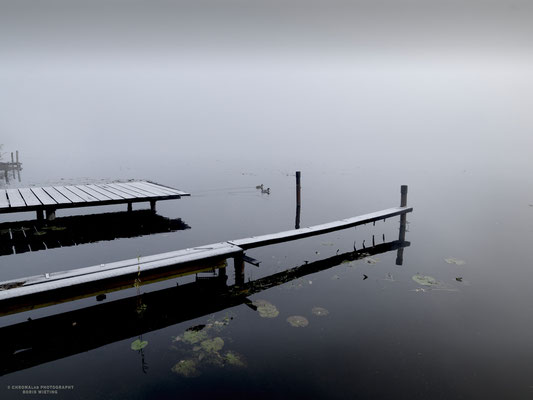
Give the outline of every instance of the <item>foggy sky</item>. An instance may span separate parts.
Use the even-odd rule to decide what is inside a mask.
[[[532,121],[528,106],[532,99],[533,1],[454,0],[290,1],[225,1],[217,0],[171,1],[0,0],[0,142],[12,147],[50,146],[51,152],[55,142],[73,151],[96,149],[95,138],[105,138],[111,152],[129,137],[136,136],[139,150],[168,151],[162,144],[171,137],[180,137],[179,145],[194,153],[208,140],[215,150],[236,139],[242,149],[291,152],[304,141],[309,149],[335,151],[328,140],[333,138],[338,143],[398,144],[406,140],[417,141],[413,155],[434,147],[458,148],[460,141],[473,151],[530,146]],[[278,139],[285,141],[281,151],[274,142]],[[351,146],[339,145],[339,152]],[[514,137],[510,145],[506,135]]]

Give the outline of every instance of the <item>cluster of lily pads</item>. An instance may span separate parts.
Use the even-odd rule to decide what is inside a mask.
[[[276,306],[266,300],[259,299],[252,302],[252,304],[255,308],[261,317],[266,318],[274,318],[278,316],[279,312]],[[298,328],[305,327],[309,325],[309,321],[306,317],[299,315],[295,315],[287,317],[286,321],[293,327]],[[330,313],[328,310],[322,307],[314,307],[311,311],[314,315],[319,317],[326,316]]]
[[[233,317],[227,316],[220,320],[209,320],[207,324],[194,326],[189,328],[182,334],[173,338],[173,344],[172,348],[179,351],[183,354],[183,358],[170,369],[175,373],[186,378],[193,378],[201,375],[204,370],[210,367],[217,367],[219,368],[228,366],[239,367],[245,367],[246,363],[245,358],[238,353],[230,350],[224,351],[225,343],[224,339],[218,335],[229,323]]]
[[[423,275],[419,273],[413,276],[412,280],[424,287],[420,288],[414,290],[417,291],[425,291],[428,289],[432,289],[436,288],[442,290],[454,290],[447,287],[444,283],[439,281],[433,277],[427,275]],[[444,261],[449,264],[452,264],[460,266],[467,264],[464,260],[460,260],[455,258],[446,258]],[[462,283],[469,284],[461,277],[456,277],[455,280]]]

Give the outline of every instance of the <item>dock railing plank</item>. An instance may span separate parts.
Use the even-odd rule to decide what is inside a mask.
[[[0,208],[8,208],[10,205],[8,200],[7,193],[5,189],[0,189]]]
[[[36,188],[31,188],[31,189],[34,194],[39,200],[43,205],[54,205],[58,203],[50,196],[40,187],[34,187]]]
[[[26,205],[22,197],[17,189],[7,189],[6,191],[9,199],[10,205],[10,207],[25,207]]]

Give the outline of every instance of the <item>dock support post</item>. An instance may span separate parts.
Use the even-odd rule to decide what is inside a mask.
[[[14,154],[15,153],[11,152],[11,163],[14,164]]]
[[[133,203],[129,202],[127,204],[127,211],[130,212],[132,211],[132,204]]]
[[[300,228],[300,224],[301,202],[301,173],[300,171],[296,171],[296,212],[295,229],[299,229]]]
[[[150,208],[153,213],[157,212],[156,211],[156,201],[154,200],[150,200]]]
[[[46,215],[46,219],[49,221],[51,221],[55,220],[56,216],[56,210],[54,209],[46,209],[45,211]]]
[[[39,220],[39,221],[44,219],[43,212],[43,210],[41,209],[37,210],[36,211],[37,220]]]
[[[235,285],[238,286],[242,286],[244,283],[244,276],[245,264],[243,256],[243,253],[240,253],[233,258],[235,273]]]
[[[19,152],[20,151],[16,150],[16,161],[18,167],[19,161]]]
[[[399,242],[405,242],[406,226],[406,214],[402,214],[400,217]],[[401,185],[401,202],[400,207],[407,207],[407,201],[408,185]],[[399,248],[397,251],[396,265],[403,265],[403,256],[404,248]]]
[[[6,184],[10,182],[9,181],[8,170],[6,169],[5,168],[4,172]]]

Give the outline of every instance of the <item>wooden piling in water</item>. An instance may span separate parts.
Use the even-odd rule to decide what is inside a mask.
[[[295,229],[299,229],[300,228],[300,224],[301,202],[301,173],[300,171],[296,171],[296,212]]]
[[[405,241],[406,227],[406,214],[401,214],[400,218],[399,241],[401,242]],[[407,207],[407,201],[408,185],[401,185],[401,200],[400,207]],[[403,265],[403,254],[404,248],[399,248],[397,252],[396,265]]]

